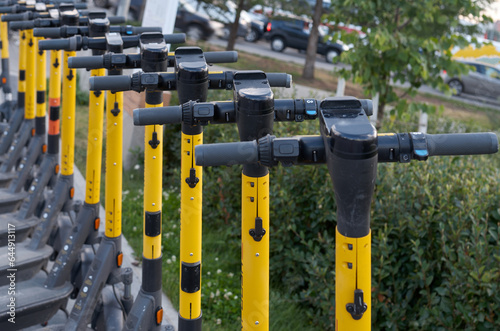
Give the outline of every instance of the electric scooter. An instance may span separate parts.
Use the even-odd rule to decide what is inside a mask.
[[[161,152],[162,126],[152,126],[146,129],[146,169],[155,169],[145,171],[148,176],[145,180],[145,197],[145,221],[146,227],[144,231],[143,270],[143,280],[141,292],[135,302],[126,324],[126,329],[132,329],[147,325],[157,328],[161,323],[160,305],[161,285],[161,254],[159,241],[161,237],[161,182],[153,176],[161,176]],[[208,88],[208,72],[206,63],[213,59],[219,62],[226,60],[235,60],[235,53],[204,53],[198,48],[189,49],[185,48],[178,48],[174,56],[170,56],[164,58],[175,66],[176,75],[180,83],[176,84],[181,98],[199,98],[206,99],[206,92]],[[132,86],[122,89],[117,87],[117,83],[130,80],[126,75],[119,77],[96,77],[91,79],[91,91],[94,84],[100,84],[107,89],[120,90],[128,90]],[[98,65],[109,64],[107,65],[130,63],[137,66],[137,55],[128,55],[121,59],[110,54],[108,59],[73,59],[81,61],[94,62]],[[157,73],[148,73],[152,70],[144,70],[141,77],[133,77],[148,84],[148,89],[146,93],[146,103],[151,107],[158,104],[148,100],[148,91],[163,90],[156,85],[154,76],[158,77]],[[201,326],[201,316],[200,303],[194,306],[193,321]],[[195,292],[201,293],[199,281]],[[200,271],[200,263],[192,269]],[[201,256],[201,246],[200,251],[196,258]],[[141,89],[132,88],[133,90],[140,91]],[[196,293],[190,299],[195,299]],[[141,314],[145,310],[148,314]]]
[[[26,322],[33,324],[45,322],[57,311],[59,306],[63,306],[69,295],[76,295],[82,283],[74,280],[76,272],[77,277],[80,271],[74,268],[80,255],[84,243],[90,244],[98,242],[97,233],[100,221],[98,214],[100,183],[102,144],[102,120],[104,95],[98,91],[91,94],[87,164],[87,171],[86,200],[78,215],[73,229],[64,241],[64,246],[57,258],[51,271],[45,281],[41,281],[39,277],[20,283],[19,287],[37,294],[42,289],[45,297],[37,297],[26,298],[21,305],[30,312],[22,315],[23,319],[27,316]],[[109,21],[105,19],[92,19],[87,30],[93,38],[104,34],[109,28]],[[116,39],[105,38],[108,50],[117,51]],[[57,48],[61,43],[57,40],[46,41],[43,47],[47,49]],[[128,288],[131,283],[131,270],[126,269],[123,273],[123,277]],[[65,291],[62,296],[60,290],[66,289],[70,279],[75,287],[71,292]],[[53,308],[47,312],[42,307],[51,303]],[[40,29],[42,31],[34,31],[38,35],[42,35],[48,30]],[[159,28],[140,28],[137,30],[156,30]],[[107,150],[115,150],[117,146],[109,146]],[[54,37],[54,29],[50,28],[51,37]],[[108,183],[108,187],[115,187],[114,183]],[[94,39],[99,39],[101,43],[105,40],[101,37]],[[124,295],[123,305],[128,301]],[[107,205],[115,205],[115,200]],[[56,301],[62,305],[53,305]],[[131,33],[128,28],[125,33]],[[53,292],[47,291],[54,288]],[[107,140],[111,142],[116,139]],[[128,297],[129,301],[133,298]]]
[[[108,95],[107,128],[107,154],[106,159],[107,169],[116,169],[106,177],[106,217],[105,236],[101,242],[90,270],[85,277],[85,288],[80,291],[64,329],[76,330],[89,322],[103,288],[106,284],[113,285],[120,281],[122,272],[121,267],[123,254],[121,252],[121,195],[122,171],[122,140],[123,130],[122,118],[123,92],[115,91]],[[166,70],[168,64],[166,60],[167,47],[165,41],[176,42],[184,42],[186,35],[163,35],[159,33],[144,33],[137,38],[141,51],[141,60],[139,65],[145,70],[152,68]],[[129,317],[135,306],[131,305],[132,297],[127,293],[129,305],[117,314],[110,312],[108,317],[104,316],[96,322],[109,324],[111,320],[115,326],[121,326],[125,323],[122,313]],[[70,64],[74,67],[93,67],[88,65],[88,58],[73,58]],[[121,74],[121,68],[109,68],[113,74]],[[107,39],[112,40],[117,37],[116,34],[107,34]],[[125,45],[125,39],[131,42],[130,37],[123,37],[121,48]],[[161,92],[159,92],[160,101],[156,101],[158,95],[153,97],[156,102],[160,103],[162,99]],[[146,102],[151,101],[152,94],[147,94]],[[106,77],[93,77],[90,79],[101,78],[113,78],[119,76],[110,76]],[[154,282],[146,285],[150,287],[158,285]],[[143,311],[142,315],[149,316],[148,311]],[[92,44],[90,37],[87,41]],[[161,170],[161,157],[159,162]],[[141,297],[142,289],[138,296]],[[161,301],[161,293],[159,295]]]
[[[51,186],[58,174],[59,170],[59,115],[61,87],[61,51],[51,51],[51,60],[49,86],[49,122],[46,153],[41,155],[42,160],[28,188],[28,196],[23,202],[18,211],[12,213],[0,214],[0,246],[4,246],[8,244],[8,236],[9,228],[16,228],[16,240],[19,244],[30,234],[35,226],[41,221],[40,216],[42,208],[43,209],[46,187]],[[43,123],[39,123],[39,131]]]
[[[73,177],[75,114],[76,80],[72,69],[67,68],[67,58],[75,54],[73,52],[64,52],[63,57],[63,82],[62,93],[63,97],[62,114],[61,150],[60,175],[56,180],[52,191],[41,214],[42,221],[35,228],[31,238],[16,246],[16,255],[17,281],[31,279],[47,262],[49,258],[54,252],[54,248],[48,245],[50,237],[54,238],[53,234],[58,228],[57,223],[59,214],[63,211],[69,213],[73,207],[73,198],[74,194]],[[61,21],[68,26],[78,23],[79,15],[76,10],[61,12]],[[6,257],[0,268],[0,275],[5,276],[9,267]],[[39,49],[44,50],[43,44],[51,41],[39,41]],[[0,278],[0,284],[4,284]]]
[[[28,13],[4,15],[1,16],[2,22],[11,22],[13,28],[21,30],[20,35],[19,64],[19,81],[18,86],[17,109],[21,110],[20,112],[14,111],[9,117],[9,125],[3,133],[0,142],[0,163],[4,160],[5,156],[4,155],[10,148],[15,135],[18,131],[24,118],[24,108],[25,76],[26,64],[25,66],[26,56],[25,52],[27,45],[22,41],[26,41],[26,36],[23,30],[33,28],[34,26],[24,28],[23,24],[16,22],[33,16],[34,18],[41,17],[49,17],[55,19],[59,19],[59,11],[67,11],[75,8],[75,4],[66,3],[64,4],[57,4],[48,12],[41,13],[37,12],[32,13],[33,10],[37,10],[35,4],[29,6],[25,6],[27,10],[30,9]],[[8,33],[2,40],[2,44],[8,47]],[[0,183],[4,182],[3,176],[0,171]],[[6,7],[4,11],[12,11],[12,7]],[[8,66],[2,70],[4,73],[8,73]],[[76,6],[79,7],[83,7],[84,3]],[[6,100],[6,104],[13,104],[7,100]],[[1,61],[7,65],[8,61]],[[4,33],[8,32],[6,29]],[[58,10],[53,8],[58,8]]]
[[[59,54],[52,58],[51,75],[51,88],[49,94],[49,101],[51,108],[49,126],[49,144],[48,151],[51,156],[48,160],[45,160],[46,155],[42,154],[42,165],[38,173],[41,175],[35,179],[30,187],[28,192],[29,198],[24,207],[21,207],[22,211],[13,215],[8,214],[4,216],[6,220],[14,220],[9,223],[16,226],[18,242],[22,241],[40,221],[36,216],[39,216],[40,206],[44,202],[39,200],[44,196],[39,192],[35,193],[36,186],[44,187],[48,185],[52,176],[53,170],[57,163],[58,154],[60,89],[60,67],[61,59],[59,50],[52,50],[53,55]],[[15,180],[16,188],[19,190],[31,167],[34,163],[34,157],[39,154],[37,152],[38,144],[33,148],[30,142],[29,151],[22,161],[19,167],[21,170],[19,175]],[[105,31],[110,28],[108,19],[91,19],[87,30],[91,30],[92,35],[104,35]],[[38,111],[44,112],[45,106],[44,102],[45,98],[45,92],[43,92],[45,79],[45,74],[38,77],[38,83],[40,87],[36,97],[41,99],[37,104]],[[44,113],[41,117],[36,119],[36,133],[35,138],[43,142],[45,133],[45,124]],[[0,224],[0,236],[8,232],[7,223]],[[38,36],[43,35],[44,29],[40,32],[36,27],[33,32]],[[5,245],[7,242],[6,237],[0,237],[0,245]],[[40,147],[43,153],[48,147],[43,143]],[[45,70],[45,65],[40,65],[36,68],[40,70]],[[24,161],[28,158],[32,158],[30,162]],[[51,38],[56,37],[51,32]],[[40,52],[37,52],[38,56],[42,56]],[[151,30],[151,28],[146,28],[146,30]],[[126,33],[132,32],[130,29]]]
[[[416,132],[378,135],[368,118],[372,111],[363,107],[361,101],[351,97],[322,99],[319,114],[321,136],[306,136],[287,138],[277,138],[269,134],[257,140],[235,143],[214,144],[196,147],[196,164],[203,166],[233,165],[238,164],[271,167],[281,162],[285,165],[297,164],[301,165],[326,163],[333,183],[337,207],[336,250],[336,329],[341,330],[371,330],[371,253],[370,208],[376,178],[377,162],[396,162],[407,163],[413,160],[425,161],[429,156],[490,154],[498,152],[498,138],[492,133],[448,134],[431,135]],[[249,325],[243,329],[251,329]]]
[[[276,76],[257,71],[241,71],[234,74],[232,86],[234,87],[234,102],[191,102],[180,106],[162,107],[156,112],[146,109],[134,109],[134,124],[139,125],[177,123],[181,121],[198,125],[234,123],[238,123],[239,130],[242,137],[251,134],[250,129],[254,132],[268,132],[273,121],[295,121],[312,120],[317,118],[318,108],[316,100],[312,99],[298,99],[274,100],[270,86],[282,85],[275,82]],[[268,307],[262,302],[268,302],[269,290],[268,270],[269,264],[269,233],[269,212],[268,208],[269,200],[268,178],[266,174],[259,176],[250,174],[258,169],[249,169],[250,176],[244,171],[244,189],[242,202],[243,206],[242,213],[243,217],[242,232],[248,234],[248,240],[242,235],[242,266],[243,270],[242,289],[246,294],[242,298],[242,325],[247,325],[251,315],[254,319],[253,326],[260,328],[268,329]],[[249,254],[255,251],[259,255]],[[258,204],[258,210],[254,207]]]

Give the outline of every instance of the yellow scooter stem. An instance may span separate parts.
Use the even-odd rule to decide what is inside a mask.
[[[241,231],[242,285],[241,296],[242,306],[241,321],[242,330],[269,330],[269,174],[261,177],[249,177],[242,173],[242,224]],[[261,230],[265,231],[263,236]]]
[[[335,269],[336,273],[335,285],[336,297],[336,330],[340,331],[359,330],[371,330],[371,263],[371,233],[364,237],[358,238],[351,238],[341,235],[336,228],[336,265]],[[356,320],[348,311],[348,307],[354,302],[354,296],[355,290],[362,290],[364,294],[363,302],[368,306],[361,319]]]
[[[76,93],[76,70],[68,67],[68,58],[76,56],[76,51],[64,51],[63,56],[63,75],[62,98],[63,100],[61,122],[61,174],[66,176],[73,175],[74,171],[74,152],[75,130],[75,115]]]
[[[31,120],[35,118],[36,104],[36,73],[37,43],[33,35],[33,31],[33,29],[26,30],[26,66],[25,99],[25,120]]]
[[[123,92],[107,92],[106,127],[107,138],[106,141],[106,163],[105,192],[106,219],[105,234],[107,237],[114,238],[120,236],[122,231],[121,226],[122,221],[121,217],[122,209],[122,172],[123,126]]]
[[[161,218],[162,202],[163,150],[163,125],[150,125],[145,127],[145,140],[144,183],[144,224],[143,229],[144,233],[143,250],[143,257],[149,259],[158,259],[161,255]],[[146,108],[157,107],[161,107],[163,103],[155,104],[146,104]],[[159,228],[157,228],[158,224],[159,219]]]
[[[51,50],[50,53],[51,58],[50,61],[49,94],[49,121],[47,141],[48,141],[48,153],[53,154],[59,154],[60,120],[60,109],[61,87],[61,66],[62,58],[61,51],[57,50]],[[56,167],[58,173],[59,166]]]
[[[182,153],[181,160],[181,214],[180,251],[180,272],[179,313],[182,318],[186,320],[193,320],[201,317],[201,264],[202,240],[202,166],[195,166],[194,157],[194,147],[203,143],[203,133],[192,135],[182,133],[182,138],[181,149]]]
[[[18,108],[23,108],[25,105],[26,80],[26,65],[27,39],[27,30],[19,30],[19,38],[20,42],[19,49],[19,57],[18,64],[19,68],[18,91]]]
[[[100,202],[101,171],[102,157],[102,150],[104,115],[104,93],[100,91],[91,91],[89,98],[89,114],[86,163],[86,189],[85,202],[92,205]],[[105,76],[105,69],[95,69],[91,71],[91,76]]]

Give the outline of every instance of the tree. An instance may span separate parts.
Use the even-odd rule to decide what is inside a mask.
[[[306,59],[304,67],[302,76],[306,79],[314,79],[314,69],[316,58],[317,48],[319,33],[319,27],[323,10],[323,0],[316,0],[312,20],[312,25],[310,28],[310,32],[306,54]]]
[[[238,0],[236,9],[235,18],[234,22],[231,25],[230,31],[227,44],[226,51],[230,51],[234,50],[234,48],[237,36],[241,12],[244,8],[245,4],[245,0]]]
[[[489,21],[481,12],[492,0],[459,0],[453,1],[431,0],[413,1],[397,0],[371,1],[363,0],[339,0],[332,2],[330,20],[360,25],[366,36],[352,35],[341,37],[348,43],[353,43],[353,49],[342,54],[342,60],[352,66],[352,70],[342,70],[341,74],[345,79],[353,78],[354,82],[362,84],[366,93],[372,95],[379,93],[379,120],[382,122],[385,106],[389,104],[395,104],[394,110],[399,114],[408,109],[408,104],[403,96],[398,96],[394,90],[392,82],[409,84],[405,91],[405,95],[415,96],[417,88],[424,84],[449,91],[439,74],[445,69],[450,76],[467,72],[467,67],[451,60],[453,46],[462,47],[470,43],[463,35],[455,34],[454,31],[466,31],[470,34],[477,30],[477,25],[463,24],[459,17],[465,17],[476,22]]]

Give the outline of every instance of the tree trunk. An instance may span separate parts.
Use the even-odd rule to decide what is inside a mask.
[[[306,79],[314,79],[314,69],[316,57],[318,39],[319,35],[319,30],[318,28],[320,23],[323,7],[322,9],[322,4],[323,0],[316,0],[313,16],[313,21],[309,36],[305,63],[302,76]]]
[[[390,79],[391,81],[390,75],[386,76],[382,76],[380,81],[384,81],[387,87],[384,94],[380,96],[377,124],[376,129],[380,129],[382,123],[384,118],[385,107],[387,103],[387,99],[390,89]]]
[[[235,20],[231,26],[228,40],[226,50],[230,51],[234,50],[235,43],[236,41],[239,24],[240,17],[242,9],[244,8],[245,0],[239,0],[238,3],[236,10],[235,16]]]
[[[128,16],[130,5],[131,0],[120,0],[117,8],[116,15],[125,17],[127,20]]]

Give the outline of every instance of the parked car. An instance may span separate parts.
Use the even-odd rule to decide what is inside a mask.
[[[224,27],[222,23],[210,20],[210,18],[205,14],[196,10],[192,5],[192,4],[184,0],[180,0],[178,6],[175,24],[175,28],[185,32],[188,38],[195,40],[199,40],[201,39],[205,40],[216,34],[221,34]]]
[[[195,0],[184,0],[193,6],[197,13],[208,16],[213,21],[221,22],[225,26],[220,33],[216,33],[221,39],[228,39],[229,35],[230,27],[233,23],[235,19],[236,5],[233,1],[213,1],[212,3],[208,3]],[[251,28],[251,23],[243,13],[240,17],[237,36],[245,37],[249,32]]]
[[[300,51],[306,51],[312,22],[306,19],[299,17],[292,17],[284,16],[274,18],[267,23],[266,32],[264,36],[266,40],[270,41],[271,49],[278,52],[282,52],[286,47],[294,48]],[[342,52],[349,50],[349,47],[344,44],[340,41],[335,41],[327,36],[328,28],[325,26],[319,29],[320,34],[318,40],[317,53],[325,56],[326,61],[330,63],[338,62],[338,58]]]
[[[118,0],[92,0],[93,4],[97,7],[106,8],[106,9],[112,7],[112,6],[116,6],[118,4]]]
[[[267,18],[263,15],[256,14],[244,11],[242,11],[241,15],[244,15],[250,22],[250,29],[244,37],[245,41],[252,42],[256,42],[262,38],[265,32],[265,27],[267,23]]]
[[[443,71],[442,76],[445,83],[449,85],[450,88],[454,90],[454,95],[460,95],[464,93],[498,99],[500,95],[500,69],[492,65],[484,63],[467,61],[458,61],[472,67],[468,74],[462,75],[458,77],[451,77],[447,75],[446,71]]]
[[[131,0],[130,2],[129,13],[129,17],[137,21],[139,21],[140,20],[143,8],[143,0]]]

